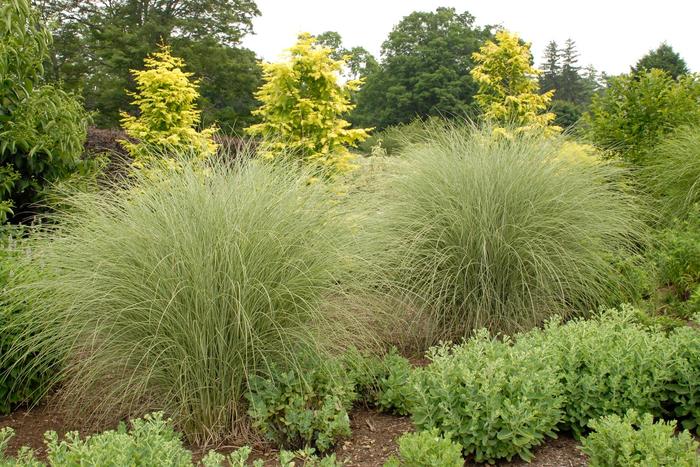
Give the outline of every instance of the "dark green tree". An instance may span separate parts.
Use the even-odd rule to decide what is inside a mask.
[[[331,57],[335,60],[339,60],[343,59],[346,63],[346,69],[345,77],[348,79],[354,79],[363,78],[376,71],[379,67],[377,60],[371,53],[364,48],[359,46],[353,47],[349,49],[344,46],[341,35],[334,31],[327,31],[315,36],[317,43],[331,49],[332,50]]]
[[[578,60],[579,54],[576,48],[575,42],[571,39],[567,39],[564,47],[561,51],[561,61],[562,59],[561,73],[556,94],[557,99],[568,101],[577,104],[583,103],[584,98],[582,78],[580,74],[580,66],[578,66]]]
[[[544,92],[552,90],[557,90],[559,86],[559,81],[561,73],[561,60],[560,53],[556,41],[549,41],[545,50],[543,63],[541,68],[542,72],[539,79],[540,81],[540,90]]]
[[[356,125],[381,127],[408,122],[415,118],[436,115],[469,115],[476,112],[473,99],[477,86],[469,73],[473,66],[472,53],[480,48],[484,41],[492,37],[491,26],[476,27],[474,16],[467,12],[459,13],[453,8],[439,8],[433,12],[415,12],[405,17],[391,32],[382,46],[382,63],[378,70],[368,75],[366,82],[357,97],[358,105],[351,118]]]
[[[52,27],[54,44],[49,62],[50,76],[63,81],[71,88],[84,94],[86,108],[98,112],[94,120],[101,126],[117,126],[119,119],[119,111],[128,108],[128,97],[124,90],[133,90],[133,84],[129,70],[140,68],[145,56],[154,51],[161,41],[172,45],[174,54],[183,56],[192,65],[192,70],[204,83],[202,94],[205,120],[224,119],[221,123],[224,129],[250,117],[250,108],[240,106],[247,100],[242,94],[250,95],[250,89],[259,85],[259,72],[252,65],[251,52],[236,48],[243,36],[252,31],[252,20],[259,12],[254,0],[39,0],[43,16]],[[206,83],[229,83],[253,83],[235,90],[224,92],[214,84],[207,87]],[[235,73],[248,71],[246,75],[233,77]],[[226,63],[212,63],[213,57]],[[223,104],[224,99],[233,103],[229,106]],[[240,58],[243,63],[229,63]],[[192,59],[195,52],[200,59]]]
[[[637,64],[631,69],[635,73],[656,68],[667,72],[675,79],[682,75],[687,74],[689,70],[686,63],[682,57],[668,44],[664,42],[657,49],[651,50],[637,62]]]

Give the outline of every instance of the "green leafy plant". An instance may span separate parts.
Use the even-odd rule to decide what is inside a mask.
[[[328,368],[321,367],[314,369],[308,364],[303,371],[283,371],[273,370],[270,378],[253,377],[250,382],[250,392],[247,396],[250,404],[249,413],[253,420],[253,426],[260,431],[270,440],[285,448],[313,448],[323,452],[333,447],[339,438],[351,436],[348,412],[355,397],[352,381],[345,377],[339,366],[332,371]]]
[[[582,440],[582,451],[588,455],[590,467],[628,467],[644,465],[655,466],[669,466],[688,467],[697,466],[700,458],[696,452],[700,446],[686,430],[675,436],[675,421],[660,421],[655,423],[652,414],[639,415],[636,411],[630,411],[623,417],[613,415],[590,421],[590,427],[595,431]]]
[[[304,450],[291,451],[281,450],[279,456],[280,467],[295,467],[296,463],[295,460],[301,460],[304,467],[339,467],[343,465],[343,463],[337,461],[336,456],[334,453],[324,457],[319,457],[313,448],[302,449]]]
[[[653,254],[658,270],[658,280],[662,286],[671,287],[676,298],[685,300],[689,298],[696,285],[700,283],[700,209],[695,209],[698,215],[685,221],[679,221],[662,230],[658,234],[658,247]]]
[[[667,73],[658,69],[651,70],[610,78],[604,92],[598,95],[594,95],[589,109],[582,118],[582,125],[587,136],[598,146],[615,151],[626,161],[634,165],[642,165],[653,164],[657,158],[652,150],[669,133],[681,126],[700,122],[700,107],[697,102],[700,95],[700,82],[697,76],[687,75],[675,80]]]
[[[28,0],[9,0],[0,5],[0,17],[4,19],[0,29],[0,141],[0,222],[4,222],[13,212],[13,208],[24,207],[39,200],[46,187],[79,171],[84,163],[81,159],[88,117],[78,99],[51,85],[42,85],[43,71],[42,62],[47,59],[52,36],[40,22]]]
[[[677,327],[669,336],[670,346],[674,351],[674,357],[670,365],[673,372],[672,383],[668,386],[669,396],[673,406],[673,416],[681,421],[684,428],[699,431],[700,421],[700,331],[688,326]]]
[[[513,347],[507,338],[501,341],[490,338],[485,330],[481,330],[462,345],[451,347],[443,345],[429,350],[430,365],[415,370],[412,381],[417,393],[417,401],[413,408],[413,420],[419,430],[437,429],[440,433],[449,434],[463,447],[465,455],[473,454],[477,462],[493,462],[518,456],[527,461],[533,458],[531,448],[543,442],[546,436],[555,437],[555,430],[562,418],[564,401],[556,367],[551,365],[544,350],[535,346],[527,347]]]
[[[15,432],[10,428],[0,429],[0,464],[4,467],[16,466],[20,467],[55,467],[85,465],[123,466],[130,465],[146,465],[156,467],[193,467],[192,453],[183,446],[180,436],[174,429],[171,420],[163,418],[163,414],[158,412],[131,421],[131,427],[127,430],[126,424],[120,423],[117,429],[107,431],[81,439],[77,432],[68,432],[62,440],[54,431],[45,432],[46,456],[47,463],[41,462],[37,459],[36,453],[25,447],[20,450],[17,458],[11,459],[2,457],[8,442]],[[227,456],[211,451],[197,465],[204,467],[220,467],[225,464],[234,467],[243,467],[252,450],[246,446],[235,451]],[[254,466],[262,466],[258,461]]]
[[[67,209],[35,234],[34,261],[44,269],[41,279],[23,281],[12,290],[10,299],[29,302],[33,310],[24,323],[32,332],[24,332],[10,351],[0,357],[0,363],[37,352],[39,362],[58,361],[56,382],[61,381],[64,397],[73,404],[75,415],[91,421],[105,421],[158,409],[170,415],[191,442],[214,442],[235,434],[247,421],[244,399],[252,375],[267,376],[273,364],[286,370],[298,367],[301,354],[321,357],[353,345],[363,346],[371,328],[355,326],[357,317],[339,314],[326,304],[327,296],[340,297],[356,283],[354,258],[347,250],[354,240],[340,204],[332,204],[323,184],[308,185],[308,175],[287,166],[248,160],[239,164],[210,163],[206,175],[185,163],[180,170],[164,172],[159,180],[133,175],[124,188],[95,193],[77,193],[66,198]]]
[[[400,457],[392,456],[384,465],[384,467],[397,467],[401,466],[410,467],[439,466],[444,467],[461,467],[465,464],[462,455],[462,446],[458,443],[452,441],[449,436],[443,437],[438,430],[434,429],[429,431],[424,431],[416,433],[407,433],[401,436],[398,441]]]
[[[610,258],[614,255],[636,253],[646,237],[641,214],[633,196],[620,190],[616,182],[621,172],[610,165],[573,163],[563,154],[569,147],[561,139],[522,135],[511,140],[493,137],[489,128],[482,130],[462,125],[436,131],[423,143],[410,146],[404,150],[405,162],[396,165],[384,180],[378,197],[381,214],[368,232],[367,250],[388,288],[432,323],[428,330],[435,333],[426,339],[433,343],[442,338],[459,338],[480,327],[495,331],[511,332],[529,329],[555,313],[585,312],[614,297],[622,301],[632,286],[620,282]]]
[[[567,402],[562,419],[563,426],[571,430],[579,438],[586,430],[589,420],[611,414],[623,414],[628,410],[633,409],[659,416],[664,413],[664,404],[668,397],[668,388],[674,377],[672,366],[674,359],[674,350],[665,334],[649,328],[639,323],[634,308],[623,306],[619,309],[606,310],[590,320],[576,319],[562,325],[559,321],[550,321],[543,331],[534,331],[518,338],[517,346],[548,349],[548,365],[556,368],[562,385],[564,398]]]

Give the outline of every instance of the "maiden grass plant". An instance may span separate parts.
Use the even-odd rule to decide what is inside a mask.
[[[365,331],[352,328],[352,317],[331,316],[331,307],[323,306],[327,296],[340,296],[352,282],[352,258],[344,251],[352,241],[338,202],[330,203],[324,184],[308,184],[309,177],[285,166],[265,164],[252,160],[227,165],[213,162],[205,172],[185,165],[155,181],[151,174],[141,181],[138,174],[129,180],[129,188],[95,194],[77,194],[66,200],[70,208],[57,216],[55,225],[37,234],[34,257],[45,273],[13,292],[29,301],[34,310],[30,323],[34,333],[13,349],[14,354],[38,352],[37,364],[59,358],[63,394],[75,415],[97,422],[157,410],[166,412],[192,443],[218,442],[245,429],[245,406],[242,401],[252,375],[265,376],[271,367],[291,368],[310,356],[321,357],[339,345],[361,345]]]
[[[403,153],[403,161],[385,181],[381,205],[373,228],[377,262],[398,295],[431,319],[435,334],[428,341],[465,336],[471,329],[485,327],[492,331],[514,332],[535,326],[554,313],[568,315],[575,311],[586,312],[612,296],[625,297],[625,289],[608,257],[634,251],[644,236],[642,219],[633,195],[620,189],[617,181],[621,171],[608,164],[574,164],[561,152],[567,150],[563,139],[533,136],[494,137],[488,128],[482,130],[463,125],[434,131],[429,140],[407,147]]]

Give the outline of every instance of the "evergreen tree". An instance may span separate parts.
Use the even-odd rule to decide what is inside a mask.
[[[540,77],[540,87],[542,91],[546,91],[555,90],[555,99],[556,97],[556,91],[559,86],[559,81],[561,77],[561,72],[560,53],[556,41],[550,41],[545,50],[543,64],[541,68],[543,73]]]
[[[689,70],[685,61],[681,58],[679,54],[673,50],[671,46],[664,42],[657,49],[649,51],[645,56],[640,59],[632,70],[635,73],[646,71],[653,69],[659,69],[667,72],[675,79],[682,75],[687,74]]]
[[[579,104],[583,102],[583,90],[582,79],[579,71],[578,60],[579,54],[576,48],[575,42],[571,39],[567,39],[565,46],[561,52],[562,64],[560,77],[556,94],[556,98]]]

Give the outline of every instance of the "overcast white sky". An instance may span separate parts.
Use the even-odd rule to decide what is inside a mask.
[[[290,47],[299,32],[306,31],[315,34],[329,30],[340,32],[346,47],[363,46],[378,57],[381,45],[394,25],[413,11],[430,11],[440,6],[453,6],[459,11],[468,11],[474,15],[478,24],[500,24],[530,42],[538,67],[541,62],[543,49],[548,41],[555,40],[562,44],[569,36],[576,41],[580,54],[580,65],[593,64],[597,69],[612,74],[626,72],[640,57],[663,41],[668,42],[686,61],[692,71],[700,71],[700,42],[698,38],[700,14],[700,0],[509,0],[269,0],[256,0],[263,15],[254,21],[255,35],[245,37],[244,44],[266,60],[273,61],[278,59],[285,48]]]

